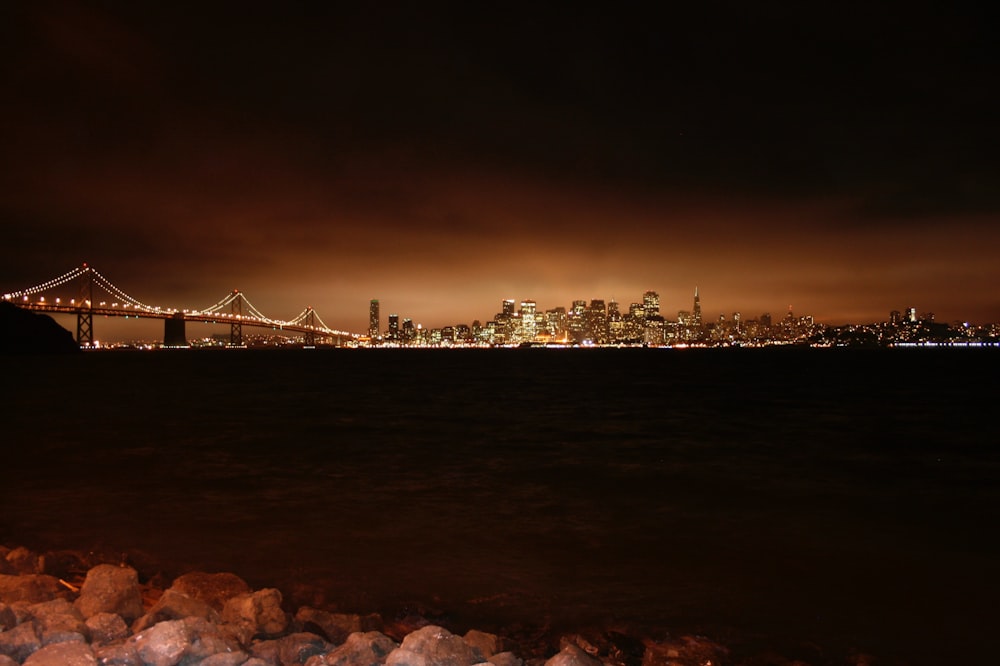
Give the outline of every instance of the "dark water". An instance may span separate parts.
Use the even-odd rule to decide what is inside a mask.
[[[566,627],[589,625],[701,632],[734,644],[793,651],[802,644],[838,663],[851,650],[867,651],[893,663],[930,664],[990,656],[1000,578],[1000,456],[994,410],[999,355],[990,350],[785,350],[230,351],[85,354],[75,358],[3,357],[3,447],[0,543],[45,548],[96,548],[159,560],[169,567],[235,571],[257,586],[276,585],[299,597],[314,589],[343,611],[438,612],[457,625],[496,629],[521,623]]]

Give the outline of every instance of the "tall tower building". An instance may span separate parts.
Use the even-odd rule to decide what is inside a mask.
[[[388,318],[388,337],[390,341],[397,342],[400,340],[399,318],[399,314],[390,314]]]
[[[693,320],[693,324],[700,327],[702,323],[702,314],[698,287],[696,286],[694,297],[693,312],[692,311]]]
[[[654,291],[646,291],[643,296],[643,304],[644,314],[646,318],[651,318],[660,315],[660,307],[659,294]]]
[[[373,341],[379,337],[380,326],[379,303],[378,299],[372,299],[370,302],[369,319],[369,336]]]

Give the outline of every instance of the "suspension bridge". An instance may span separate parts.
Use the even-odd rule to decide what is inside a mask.
[[[234,290],[212,305],[199,310],[167,308],[148,305],[134,298],[108,280],[104,275],[85,263],[59,276],[34,286],[2,295],[3,300],[26,310],[77,315],[76,340],[82,348],[94,347],[94,316],[157,319],[164,319],[164,346],[187,346],[185,327],[186,321],[229,325],[229,346],[244,347],[243,327],[255,327],[301,334],[304,347],[315,346],[317,339],[328,338],[339,346],[346,339],[356,339],[357,334],[330,328],[311,307],[307,307],[291,320],[280,320],[263,315],[240,290]]]

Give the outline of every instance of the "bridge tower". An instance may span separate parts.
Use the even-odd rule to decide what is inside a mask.
[[[85,263],[82,267],[80,287],[79,307],[77,309],[77,341],[80,347],[92,347],[94,343],[93,336],[93,274],[89,266]]]
[[[231,302],[231,313],[232,315],[230,337],[230,346],[239,347],[244,346],[242,331],[242,306],[243,296],[238,290],[234,290],[235,297]]]
[[[315,347],[315,311],[310,307],[308,307],[303,323],[308,328],[304,334],[304,346],[310,348]]]

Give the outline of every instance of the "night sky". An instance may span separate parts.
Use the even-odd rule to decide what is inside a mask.
[[[534,3],[316,3],[321,9],[292,3],[209,3],[13,2],[1,8],[0,201],[3,229],[0,293],[27,287],[88,262],[138,300],[163,307],[202,308],[238,287],[268,316],[290,319],[309,304],[334,328],[365,331],[369,299],[380,298],[383,310],[431,327],[489,320],[505,298],[536,300],[542,310],[585,298],[637,302],[646,289],[659,291],[665,317],[690,307],[697,286],[707,320],[739,310],[747,319],[792,308],[826,323],[881,321],[910,305],[943,321],[1000,322],[1000,136],[996,36],[986,15],[948,5],[845,3],[665,3],[650,11],[626,4],[539,6]]]

